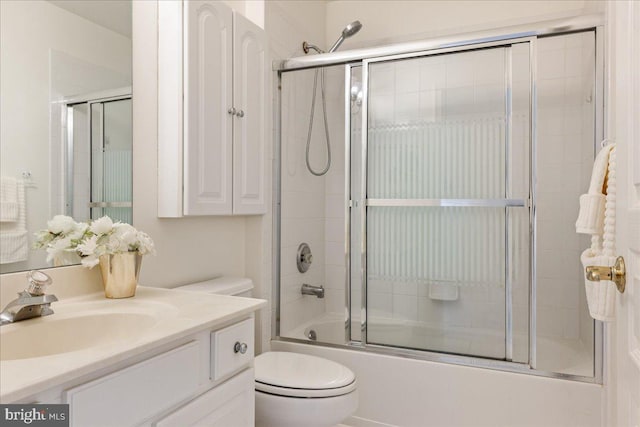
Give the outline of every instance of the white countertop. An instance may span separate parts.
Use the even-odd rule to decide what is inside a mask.
[[[266,305],[264,300],[138,286],[135,297],[124,299],[106,299],[102,292],[62,300],[52,304],[54,314],[46,317],[31,319],[3,326],[0,330],[0,348],[4,345],[2,335],[14,334],[24,328],[44,326],[40,324],[85,316],[97,319],[104,315],[105,319],[118,313],[139,315],[146,322],[136,330],[136,321],[126,325],[126,334],[122,337],[104,336],[104,343],[95,338],[92,346],[72,351],[36,357],[0,361],[0,403],[8,403],[17,401],[116,364],[126,359],[139,355],[186,336],[205,330],[212,330],[234,319],[240,320]],[[27,345],[46,346],[44,342],[31,342],[27,340]]]

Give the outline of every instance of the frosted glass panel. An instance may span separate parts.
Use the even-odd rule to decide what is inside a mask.
[[[521,108],[516,116],[511,115],[511,73],[513,46],[375,63],[369,66],[370,94],[367,127],[367,286],[367,343],[510,360],[528,361],[527,331],[529,216],[527,206],[511,208],[490,206],[498,199],[528,199],[529,178],[528,167],[528,108]],[[513,314],[515,288],[519,299],[526,298],[514,329]],[[521,66],[520,81],[529,81],[528,67]],[[529,92],[519,94],[519,106],[528,104],[529,97]],[[428,203],[450,203],[463,204],[455,207],[432,206]],[[514,353],[514,342],[517,338],[518,351]],[[528,52],[528,44],[519,46]]]
[[[132,149],[131,100],[122,100],[120,101],[108,102],[104,104],[104,202],[132,202]],[[105,208],[105,214],[122,222],[132,223],[132,207],[127,207]]]
[[[91,215],[94,219],[106,215],[117,221],[132,223],[132,142],[131,99],[91,103],[91,134],[92,156],[91,185],[91,202],[96,203],[102,203],[113,204],[117,206],[95,206],[91,208]]]
[[[504,198],[505,190],[505,126],[503,117],[471,118],[464,120],[448,120],[440,122],[427,122],[419,124],[387,126],[380,128],[369,128],[368,148],[369,152],[369,169],[368,194],[369,198],[452,198],[459,199],[482,198],[489,199]]]
[[[505,208],[370,207],[368,211],[367,233],[368,251],[368,342],[500,358],[505,356]],[[380,326],[404,321],[411,332],[408,342],[380,331]],[[428,336],[446,334],[454,342],[467,336],[465,347],[455,344],[449,348],[440,341],[433,342],[410,338],[415,334]],[[471,352],[471,341],[481,337],[492,345],[484,345]]]
[[[369,155],[368,198],[505,198],[505,168],[506,78],[505,67],[506,47],[478,51],[425,57],[371,64],[369,69],[370,87],[368,149]]]

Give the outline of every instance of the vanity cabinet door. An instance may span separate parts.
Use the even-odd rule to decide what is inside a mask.
[[[184,3],[184,152],[185,159],[184,182],[184,215],[232,214],[232,132],[233,116],[229,111],[233,106],[232,89],[232,12],[230,8],[218,2],[206,1],[189,1]]]
[[[115,426],[122,427],[138,425],[145,420],[187,399],[196,392],[198,386],[206,381],[197,362],[201,354],[201,346],[195,341],[106,376],[68,390],[63,393],[63,402],[71,405],[71,427],[111,427]]]
[[[234,121],[233,166],[234,184],[233,214],[261,214],[266,212],[265,194],[266,140],[267,131],[266,118],[267,92],[267,50],[266,35],[264,31],[236,12],[234,18],[234,60],[234,105],[238,112]]]
[[[215,388],[207,392],[154,424],[154,427],[188,427],[192,426],[209,427],[254,427],[255,408],[254,371],[251,367]]]

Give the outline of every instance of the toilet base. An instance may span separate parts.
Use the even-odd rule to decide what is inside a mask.
[[[256,427],[331,427],[340,423],[356,411],[358,404],[358,398],[357,389],[347,394],[338,396],[321,398],[307,398],[285,397],[256,391],[255,401],[256,409]]]

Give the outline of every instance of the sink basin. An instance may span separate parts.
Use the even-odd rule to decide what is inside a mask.
[[[0,330],[0,361],[33,358],[65,353],[111,344],[130,339],[132,329],[138,332],[143,332],[153,327],[158,321],[157,317],[144,313],[120,313],[87,314],[56,318],[52,316],[45,318],[32,319],[17,323],[11,328],[7,330],[8,326],[3,326]]]

